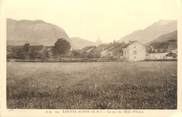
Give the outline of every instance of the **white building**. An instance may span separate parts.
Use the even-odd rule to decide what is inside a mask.
[[[147,55],[146,48],[143,44],[142,44],[136,41],[132,41],[134,42],[130,42],[123,50],[123,57],[128,61],[142,61],[146,59],[146,53]]]
[[[167,53],[149,53],[146,58],[149,60],[162,60],[166,59],[166,57]]]

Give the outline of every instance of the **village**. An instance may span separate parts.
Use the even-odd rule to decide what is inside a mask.
[[[151,45],[143,44],[137,41],[130,41],[127,43],[121,42],[114,42],[107,44],[101,44],[97,46],[91,46],[85,47],[81,49],[74,50],[70,47],[66,53],[56,54],[55,55],[54,49],[55,51],[54,46],[33,45],[28,44],[30,43],[25,43],[25,45],[21,46],[8,46],[7,49],[7,60],[10,61],[17,61],[22,62],[20,61],[41,62],[97,62],[118,61],[160,61],[173,60],[177,60],[177,46],[176,42],[169,42],[166,47],[159,48],[155,48],[155,47]]]
[[[180,64],[179,45],[180,33],[179,26],[179,2],[172,0],[25,0],[3,0],[0,10],[2,22],[0,22],[0,30],[2,39],[1,46],[1,63],[2,93],[2,111],[1,115],[6,117],[20,115],[20,116],[34,114],[43,115],[47,114],[69,116],[82,114],[90,116],[97,114],[112,116],[111,114],[129,116],[141,114],[151,114],[155,116],[159,114],[164,116],[171,115],[179,115],[179,92],[180,77],[179,72]],[[65,112],[65,110],[71,111],[71,113]],[[83,113],[79,111],[87,110]]]

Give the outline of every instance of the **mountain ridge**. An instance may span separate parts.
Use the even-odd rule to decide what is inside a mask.
[[[70,42],[71,45],[73,49],[79,49],[86,46],[94,45],[97,43],[80,38],[70,38],[64,29],[58,26],[51,23],[48,23],[42,20],[21,20],[7,19],[7,44],[10,45],[16,45],[14,46],[20,45],[24,45],[25,43],[29,43],[32,45],[38,45],[53,46],[55,42],[56,42],[58,38],[63,38]],[[83,43],[80,43],[81,42]]]
[[[70,41],[72,42],[72,48],[80,49],[88,46],[94,46],[99,45],[97,43],[89,40],[78,37],[70,37]],[[75,43],[75,41],[76,41],[76,42]]]
[[[150,42],[151,41],[164,34],[170,33],[171,32],[177,30],[177,21],[175,20],[160,20],[157,22],[155,22],[147,27],[143,29],[137,30],[134,31],[125,36],[124,35],[121,39],[117,40],[120,42],[125,41],[123,42],[135,41],[135,40],[145,44],[146,43]]]
[[[160,36],[149,43],[160,43],[170,41],[177,41],[177,30],[172,32],[171,32]]]

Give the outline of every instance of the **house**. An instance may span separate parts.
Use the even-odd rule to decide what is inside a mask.
[[[109,45],[102,49],[101,53],[101,57],[109,57],[116,58],[120,58],[120,57],[123,53],[122,54],[122,50],[124,46],[122,43],[117,43],[116,42],[109,44]]]
[[[112,57],[113,56],[113,52],[108,50],[105,50],[101,52],[101,57]]]
[[[152,51],[147,54],[146,59],[149,60],[176,60],[177,58],[177,45],[176,41],[171,40],[170,42],[169,40],[166,47],[162,46],[164,48],[153,49],[152,47]]]
[[[104,48],[102,52],[101,50],[101,57],[112,57],[113,55],[113,51],[112,51],[114,47],[115,46],[109,46],[105,48]]]
[[[165,60],[166,58],[167,53],[166,52],[164,53],[149,53],[146,57],[147,60]]]
[[[146,59],[146,53],[147,55],[146,48],[143,44],[142,44],[136,41],[131,41],[133,42],[129,42],[125,47],[124,49],[123,47],[123,57],[128,61],[142,61]]]
[[[177,49],[175,49],[170,51],[166,54],[166,58],[169,59],[177,60]]]
[[[169,51],[172,53],[177,54],[177,47],[176,49]]]

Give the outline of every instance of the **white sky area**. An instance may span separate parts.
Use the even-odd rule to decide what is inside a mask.
[[[94,41],[100,38],[104,42],[110,42],[114,40],[117,40],[135,30],[142,29],[151,24],[162,19],[169,20],[173,19],[177,19],[177,0],[6,0],[6,13],[8,18],[18,19],[22,19],[35,20],[40,19],[50,23],[55,24],[63,28],[67,33],[71,37],[80,37],[89,40]]]

